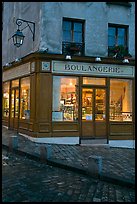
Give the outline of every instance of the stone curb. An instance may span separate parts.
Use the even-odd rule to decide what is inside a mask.
[[[92,177],[94,179],[101,179],[99,180],[115,184],[122,186],[131,187],[131,188],[135,188],[135,182],[131,181],[132,180],[121,179],[120,177],[106,176],[105,174],[101,174],[98,178],[93,176],[91,173],[85,170],[80,168],[81,167],[75,167],[71,165],[71,166],[64,163],[60,160],[49,159],[41,160],[39,156],[40,155],[33,155],[31,154],[18,149],[13,149],[12,151],[22,156],[26,156],[26,157],[31,159],[37,161],[44,163],[48,165],[57,167],[61,168],[75,172],[88,176]],[[9,151],[9,146],[2,144],[2,147]]]

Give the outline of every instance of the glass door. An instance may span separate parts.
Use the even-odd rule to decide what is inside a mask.
[[[95,89],[95,121],[105,121],[106,117],[106,93],[105,89]]]
[[[83,88],[82,95],[82,120],[87,120],[85,121],[89,120],[93,120],[93,89],[89,88]]]
[[[98,88],[92,87],[94,88],[83,88],[82,91],[82,137],[89,137],[93,138],[100,137],[102,138],[107,137],[106,132],[106,89],[104,88]]]
[[[19,108],[19,90],[17,89],[12,89],[11,100],[11,118],[18,118]]]
[[[13,88],[11,92],[11,115],[10,113],[11,120],[11,125],[10,126],[14,127],[12,128],[17,128],[19,113],[19,89],[17,88]]]

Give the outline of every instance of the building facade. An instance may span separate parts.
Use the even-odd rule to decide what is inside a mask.
[[[80,144],[82,139],[98,140],[105,139],[107,143],[112,140],[134,140],[135,135],[134,131],[135,117],[135,45],[135,2],[129,2],[73,2],[4,2],[3,9],[3,41],[2,45],[3,65],[3,124],[35,139],[41,141],[56,143]],[[32,39],[32,34],[29,28],[20,27],[23,31],[25,37],[22,46],[18,47],[14,46],[11,37],[17,29],[16,19],[24,19],[35,23],[35,40]]]

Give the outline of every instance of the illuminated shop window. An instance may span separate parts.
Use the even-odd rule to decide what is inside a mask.
[[[11,83],[12,90],[11,91],[11,110],[10,108],[11,114],[11,118],[18,118],[19,110],[19,79],[15,80],[14,79]]]
[[[52,120],[55,121],[74,121],[78,120],[78,83],[78,79],[75,77],[70,77],[54,76],[53,79],[53,101],[52,116]]]
[[[30,117],[30,78],[28,77],[21,79],[21,94],[20,98],[21,96],[20,101],[20,118],[23,119],[29,119]]]
[[[132,82],[131,80],[123,79],[111,79],[110,82],[110,120],[113,121],[132,121]]]
[[[5,82],[3,85],[3,115],[4,117],[8,117],[9,115],[9,89],[10,83],[9,82]]]

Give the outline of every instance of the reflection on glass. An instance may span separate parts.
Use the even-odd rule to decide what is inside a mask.
[[[113,121],[132,121],[132,81],[127,79],[111,79],[110,82],[110,120]]]
[[[68,77],[54,76],[53,79],[53,95],[52,120],[55,121],[74,121],[78,120],[78,83],[78,79],[75,77]]]
[[[74,24],[74,42],[76,42],[81,43],[82,41],[82,23],[77,23],[79,22],[75,23]]]
[[[93,120],[92,115],[92,111],[93,97],[93,89],[83,89],[82,92],[82,119],[85,120]]]
[[[30,117],[30,78],[28,77],[21,79],[21,93],[20,108],[20,118],[23,119],[29,119]]]
[[[96,89],[95,92],[95,120],[105,120],[106,116],[106,112],[105,114],[106,111],[105,109],[106,101],[106,91],[103,89]]]
[[[71,22],[69,21],[63,21],[63,41],[70,42],[71,42]]]
[[[118,45],[123,45],[124,47],[125,41],[125,37],[124,39],[125,33],[125,29],[123,28],[118,28]]]
[[[4,117],[8,117],[9,115],[9,82],[5,82],[3,85],[3,115]]]
[[[109,27],[108,30],[108,45],[110,46],[114,46],[115,44],[115,28],[111,27]]]

